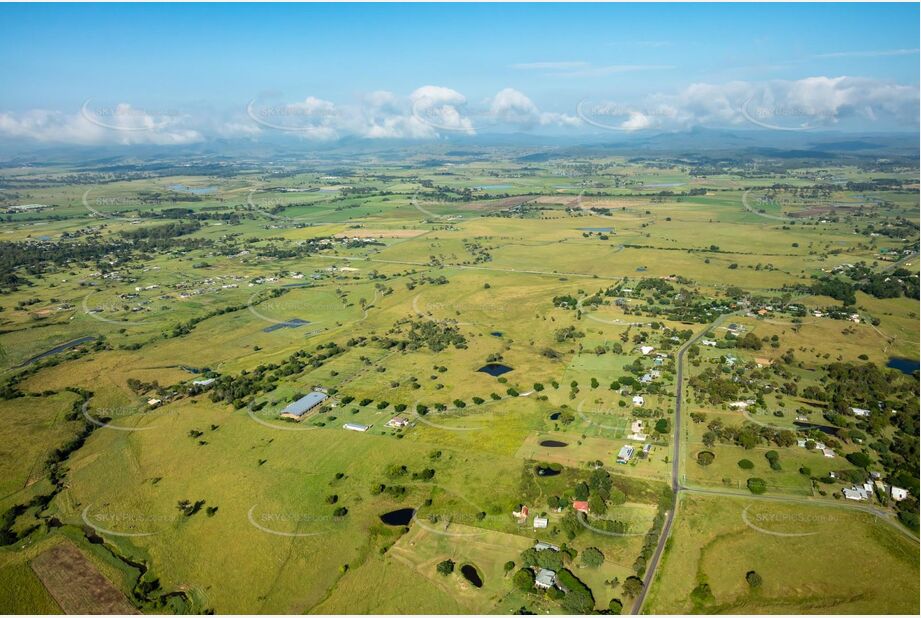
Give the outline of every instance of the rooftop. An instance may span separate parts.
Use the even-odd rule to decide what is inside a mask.
[[[320,392],[314,391],[291,403],[282,410],[281,414],[287,414],[297,416],[301,416],[314,407],[327,399],[327,395]]]

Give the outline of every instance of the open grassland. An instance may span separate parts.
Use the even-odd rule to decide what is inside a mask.
[[[918,578],[917,544],[869,513],[830,507],[774,503],[744,499],[690,495],[683,496],[671,539],[644,611],[648,613],[853,613],[918,613]],[[764,583],[754,589],[745,581],[748,571],[758,572]],[[881,587],[879,577],[884,572],[887,584]]]
[[[0,415],[4,420],[3,435],[0,441],[0,496],[4,499],[43,479],[46,475],[45,462],[51,453],[79,431],[79,423],[67,418],[77,397],[71,393],[61,393],[43,397],[30,397],[13,401],[9,400],[0,401]]]
[[[796,418],[823,425],[826,406],[803,393],[822,386],[827,363],[918,359],[918,299],[855,293],[859,323],[823,315],[842,301],[808,292],[816,277],[861,261],[881,270],[913,244],[895,235],[855,233],[855,227],[917,217],[917,193],[835,191],[831,199],[865,204],[863,214],[788,219],[816,203],[775,206],[761,199],[779,182],[806,188],[828,170],[749,178],[733,171],[697,176],[685,165],[609,159],[521,164],[495,160],[413,166],[380,164],[322,171],[129,178],[101,176],[83,185],[24,184],[15,202],[49,204],[38,212],[7,212],[0,241],[120,243],[147,229],[193,217],[201,225],[144,250],[65,260],[5,294],[0,313],[0,371],[16,378],[0,406],[4,422],[0,490],[4,509],[46,495],[13,518],[12,533],[33,532],[0,549],[0,608],[14,612],[91,611],[72,586],[61,593],[62,571],[44,570],[45,587],[29,565],[66,538],[123,598],[147,612],[295,613],[560,613],[559,601],[512,585],[523,551],[539,539],[574,550],[563,564],[591,588],[598,611],[614,599],[629,600],[621,585],[644,570],[644,536],[661,520],[673,463],[676,350],[701,332],[721,347],[699,346],[683,373],[686,382],[709,370],[742,382],[775,366],[797,389],[766,388],[752,413],[711,402],[685,385],[678,480],[684,486],[728,493],[712,498],[684,492],[666,555],[646,603],[646,612],[907,612],[917,609],[917,545],[867,512],[835,508],[844,482],[818,483],[830,473],[861,474],[844,456],[866,450],[866,443],[845,440],[832,459],[798,446],[705,444],[709,421],[734,429],[748,423],[797,432]],[[607,477],[617,491],[573,528],[572,503]],[[278,418],[281,408],[317,387],[331,398],[297,422]],[[752,476],[765,479],[767,496],[822,504],[752,502],[739,498]],[[731,322],[763,343],[760,349],[741,349],[726,336]],[[649,456],[618,465],[616,455],[623,445],[650,446]],[[88,437],[56,464],[48,459],[83,429]],[[414,509],[415,519],[389,526],[380,516],[399,509]],[[806,309],[800,318],[778,309],[783,292]],[[484,584],[476,588],[458,572],[463,564],[474,565]],[[225,381],[201,393],[189,385],[207,375]],[[707,304],[691,317],[672,313],[685,302]],[[840,177],[867,182],[873,175],[849,166]],[[763,587],[750,590],[744,576],[751,569],[763,576]],[[603,552],[599,566],[582,564],[589,547]],[[453,559],[458,569],[444,577],[435,565]],[[602,519],[622,524],[625,533],[607,534]],[[492,363],[509,369],[498,378],[482,370]],[[546,515],[549,527],[534,529],[533,516]],[[523,504],[531,511],[522,522],[511,516]],[[87,391],[86,415],[79,413],[79,391]],[[367,432],[347,431],[344,423],[366,424]],[[278,379],[251,385],[265,370]],[[409,421],[404,428],[386,426],[396,416]],[[907,594],[887,594],[880,580]],[[629,438],[637,421],[645,438]],[[80,594],[105,587],[99,578]],[[778,451],[779,470],[765,455]],[[69,170],[43,169],[55,179]]]

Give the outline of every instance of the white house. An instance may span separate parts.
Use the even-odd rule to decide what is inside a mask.
[[[851,407],[852,414],[857,417],[862,417],[864,418],[870,416],[870,411],[866,409]]]
[[[903,500],[908,497],[908,490],[903,488],[892,486],[891,489],[891,495],[892,499],[898,502]]]
[[[535,516],[533,521],[533,525],[535,529],[544,529],[548,527],[548,520],[547,518]]]
[[[645,404],[645,400],[643,396],[639,395],[635,395],[632,399],[634,407],[635,406],[642,406]]]
[[[640,351],[641,351],[643,355],[647,355],[652,352],[655,348],[652,346],[641,346]]]

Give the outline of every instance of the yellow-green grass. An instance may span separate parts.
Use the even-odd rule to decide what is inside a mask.
[[[455,451],[439,443],[355,433],[338,428],[303,431],[277,430],[258,424],[241,411],[233,413],[203,401],[170,405],[143,416],[144,431],[124,432],[101,428],[71,462],[72,485],[53,503],[63,519],[77,524],[84,511],[92,523],[117,534],[156,533],[139,537],[113,536],[109,539],[130,555],[149,558],[166,588],[189,587],[204,589],[215,610],[306,611],[321,599],[338,578],[341,564],[358,565],[375,551],[381,525],[376,516],[397,506],[419,506],[423,496],[434,496],[433,508],[440,508],[442,495],[446,505],[466,503],[470,517],[482,508],[488,515],[483,525],[507,525],[520,472],[520,462],[474,451]],[[391,463],[406,464],[413,472],[430,465],[438,470],[434,483],[388,479],[383,471]],[[220,510],[211,518],[203,512],[186,520],[176,509],[177,501],[203,499]],[[410,495],[402,501],[370,493],[376,482],[407,485]],[[253,527],[248,517],[251,508],[257,523],[283,533],[325,532],[317,537],[280,537]],[[344,523],[330,518],[333,508],[324,499],[334,492],[349,511]],[[428,455],[435,449],[444,451],[440,459],[433,461]],[[241,566],[229,574],[223,566],[231,562]],[[205,432],[198,439],[188,436],[192,429]],[[335,472],[345,472],[346,478],[336,482]],[[316,585],[304,588],[304,577]]]
[[[718,498],[687,494],[682,497],[670,539],[644,607],[644,613],[882,613],[918,614],[918,543],[868,513],[841,508],[767,502],[723,497]],[[700,583],[708,583],[714,600],[696,603],[692,592]],[[764,584],[753,590],[746,581],[746,573],[753,570],[761,576]]]
[[[837,449],[835,458],[828,458],[820,451],[804,449],[796,445],[784,448],[771,444],[763,444],[751,449],[725,443],[717,443],[709,447],[701,441],[703,433],[707,431],[706,424],[691,423],[687,418],[685,424],[683,482],[691,486],[731,488],[742,492],[747,492],[746,480],[755,477],[765,479],[770,493],[788,493],[810,496],[814,495],[811,477],[821,478],[833,471],[850,470],[854,468],[844,457],[846,453],[857,449],[852,445]],[[741,425],[745,418],[740,411],[725,412],[706,408],[700,409],[694,411],[703,411],[707,416],[707,422],[718,417],[727,426]],[[781,471],[772,470],[764,454],[769,451],[776,451],[780,455]],[[702,467],[697,461],[697,454],[706,450],[716,454],[713,463]],[[739,467],[738,462],[743,459],[753,462],[755,468],[746,470]],[[830,492],[841,487],[821,484],[819,488]],[[809,469],[809,475],[799,472],[802,467]]]
[[[643,460],[636,458],[628,464],[616,464],[617,453],[623,445],[630,444],[638,450],[642,447],[642,443],[625,439],[583,437],[578,434],[559,432],[536,432],[529,435],[515,454],[520,458],[542,462],[553,462],[573,467],[581,468],[600,460],[605,466],[616,468],[616,472],[638,477],[664,480],[670,470],[665,461],[666,449],[659,449],[647,459]],[[565,447],[542,446],[543,441],[557,441],[567,443]]]
[[[52,452],[66,442],[82,428],[82,421],[67,421],[66,417],[77,398],[75,394],[65,392],[44,397],[25,397],[0,401],[0,416],[3,420],[0,442],[0,497],[4,498],[19,492],[46,475],[45,463]]]
[[[20,553],[15,561],[4,561],[0,567],[0,609],[7,614],[63,614],[61,609],[44,587],[29,565]]]

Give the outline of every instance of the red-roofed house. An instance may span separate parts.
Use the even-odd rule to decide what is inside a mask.
[[[517,510],[513,511],[512,515],[516,518],[522,523],[527,520],[529,513],[529,508],[525,505],[520,505]]]
[[[589,508],[589,503],[586,501],[573,501],[572,505],[574,510],[579,511],[584,513],[588,513],[590,509]]]

